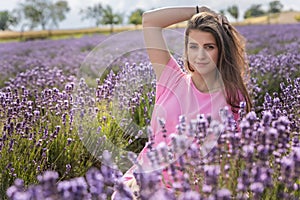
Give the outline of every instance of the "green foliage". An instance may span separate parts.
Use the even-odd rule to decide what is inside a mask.
[[[239,16],[239,10],[237,6],[238,5],[235,5],[228,7],[227,10],[231,15],[233,17],[237,20]]]
[[[83,145],[77,134],[77,128],[72,126],[68,123],[64,122],[60,116],[46,108],[40,108],[40,116],[36,116],[31,121],[27,121],[22,113],[20,113],[10,122],[16,124],[23,124],[25,128],[17,125],[13,126],[9,129],[5,129],[8,125],[8,121],[0,120],[0,127],[3,131],[2,134],[6,134],[10,137],[6,140],[2,141],[2,149],[0,153],[1,159],[0,167],[1,173],[0,180],[0,196],[4,197],[6,193],[6,189],[11,185],[17,177],[23,179],[26,186],[27,185],[37,183],[36,177],[43,172],[47,170],[56,170],[59,174],[60,180],[64,180],[76,177],[80,175],[84,175],[89,168],[97,164],[97,163]],[[33,101],[33,108],[38,108],[38,102]],[[70,117],[66,116],[66,121],[68,121]]]
[[[129,23],[136,25],[141,24],[142,24],[142,16],[144,11],[141,9],[136,9],[136,10],[132,12],[129,18]]]
[[[252,5],[249,9],[247,9],[244,15],[245,20],[246,18],[255,17],[261,16],[265,14],[265,11],[262,9],[260,4],[256,4]]]
[[[13,26],[18,24],[18,19],[14,16],[13,15],[13,14],[8,11],[1,11],[0,14],[0,30],[5,30],[9,29],[10,26]]]
[[[225,15],[225,10],[223,9],[222,8],[219,12],[220,14]]]
[[[97,3],[92,6],[89,6],[85,8],[80,10],[79,14],[82,15],[82,20],[84,20],[88,19],[95,20],[95,25],[98,26],[101,24],[101,18],[103,14],[103,7],[101,3]]]
[[[111,25],[111,34],[113,31],[113,25],[116,24],[121,24],[123,22],[122,15],[119,13],[114,13],[111,6],[107,5],[105,9],[103,10],[103,14],[102,18],[101,23],[107,25],[107,24]]]
[[[59,22],[64,20],[66,17],[65,13],[70,11],[70,8],[68,6],[68,2],[63,0],[59,1],[58,1],[54,4],[50,6],[51,10],[51,16],[53,24],[57,27]]]
[[[297,22],[300,22],[300,14],[298,15],[297,15],[294,17]]]
[[[95,20],[95,25],[98,26],[101,24],[107,25],[111,25],[110,33],[114,32],[113,31],[113,25],[116,24],[120,24],[123,22],[122,15],[119,13],[115,13],[112,8],[112,7],[108,5],[105,7],[103,7],[101,3],[97,3],[92,6],[90,6],[86,8],[80,10],[79,14],[83,15],[82,16],[82,20],[90,19]]]
[[[68,2],[63,0],[52,3],[51,1],[47,0],[25,0],[25,2],[19,4],[19,14],[20,14],[19,18],[24,17],[28,22],[29,29],[31,30],[35,28],[40,25],[44,31],[47,27],[49,28],[52,26],[58,27],[58,23],[66,18],[65,14],[71,10],[68,6]]]
[[[277,13],[281,12],[281,11],[283,7],[283,6],[279,0],[274,0],[276,1],[271,1],[269,4],[269,11],[267,12],[272,13]]]

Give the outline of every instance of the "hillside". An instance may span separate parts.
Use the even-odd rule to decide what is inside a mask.
[[[0,42],[11,40],[30,40],[35,39],[56,38],[58,39],[64,37],[80,37],[87,34],[94,34],[98,33],[109,34],[109,28],[105,27],[106,28],[91,28],[83,29],[55,30],[33,31],[20,32],[18,31],[0,31]],[[239,22],[231,22],[235,25],[240,25],[263,24],[285,24],[298,23],[294,17],[300,15],[300,11],[286,11],[281,13],[275,14],[269,16],[265,16],[249,18]],[[113,29],[116,32],[131,30],[141,29],[141,26],[126,25],[124,26],[117,26]],[[175,28],[183,27],[187,26],[185,22],[184,22],[171,26]]]
[[[286,11],[281,13],[275,14],[273,14],[269,16],[266,15],[266,16],[255,17],[246,19],[244,21],[237,23],[240,24],[244,25],[257,24],[269,24],[267,23],[274,24],[285,24],[300,23],[296,21],[295,16],[296,16],[300,15],[300,11]]]

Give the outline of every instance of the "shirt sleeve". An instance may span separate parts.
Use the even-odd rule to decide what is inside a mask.
[[[158,101],[160,97],[164,95],[165,92],[172,91],[172,89],[177,85],[180,80],[185,74],[180,68],[179,64],[177,63],[175,59],[171,56],[170,60],[169,61],[165,67],[159,79],[156,84],[156,101]]]

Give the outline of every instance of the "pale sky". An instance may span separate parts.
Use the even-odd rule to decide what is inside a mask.
[[[59,23],[59,28],[62,29],[83,28],[94,27],[94,21],[90,21],[88,20],[82,21],[79,12],[81,8],[85,8],[93,5],[97,3],[101,3],[103,5],[112,5],[113,11],[124,14],[124,20],[126,21],[130,13],[135,9],[140,8],[144,10],[148,10],[152,8],[155,8],[167,6],[188,6],[203,5],[207,6],[212,9],[218,11],[222,9],[226,10],[229,6],[236,5],[238,6],[240,14],[240,20],[241,20],[245,12],[251,5],[256,4],[261,4],[263,9],[267,10],[268,5],[271,0],[67,0],[71,9],[69,13],[67,13],[67,18],[63,21]],[[18,3],[26,1],[24,0],[1,0],[0,7],[0,11],[8,10],[11,11],[17,7]],[[291,9],[295,10],[300,11],[300,0],[281,0],[281,2],[284,6],[283,10],[287,10]],[[227,14],[226,14],[230,21],[234,20]]]

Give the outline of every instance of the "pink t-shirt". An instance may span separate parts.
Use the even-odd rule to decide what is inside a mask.
[[[151,121],[151,126],[154,136],[154,148],[161,142],[165,142],[166,144],[170,144],[170,140],[169,135],[176,132],[176,126],[179,122],[179,116],[184,115],[187,123],[192,119],[195,119],[198,114],[210,115],[215,120],[220,120],[219,111],[226,106],[229,107],[226,101],[225,94],[223,90],[211,93],[203,93],[198,90],[193,83],[191,76],[183,72],[178,64],[172,56],[157,83],[156,90],[156,99]],[[147,146],[141,152],[138,157],[139,162],[145,171],[152,169],[147,157]],[[164,139],[158,119],[163,119],[165,122],[166,133],[167,137]],[[133,171],[136,167],[134,166],[124,174],[125,181],[131,179]],[[166,173],[163,178],[167,178]]]
[[[169,134],[175,132],[176,126],[178,124],[180,115],[184,115],[186,118],[187,123],[192,119],[196,118],[197,114],[202,114],[209,115],[215,120],[220,120],[219,112],[221,108],[223,108],[228,105],[226,101],[225,94],[223,90],[211,93],[203,93],[198,90],[195,86],[191,78],[191,76],[183,72],[177,62],[172,58],[171,58],[164,70],[160,78],[157,83],[156,94],[156,103],[152,115],[151,127],[155,133],[155,141],[160,142],[162,139],[162,134],[160,134],[160,129],[158,119],[161,118],[166,121],[166,129]]]

